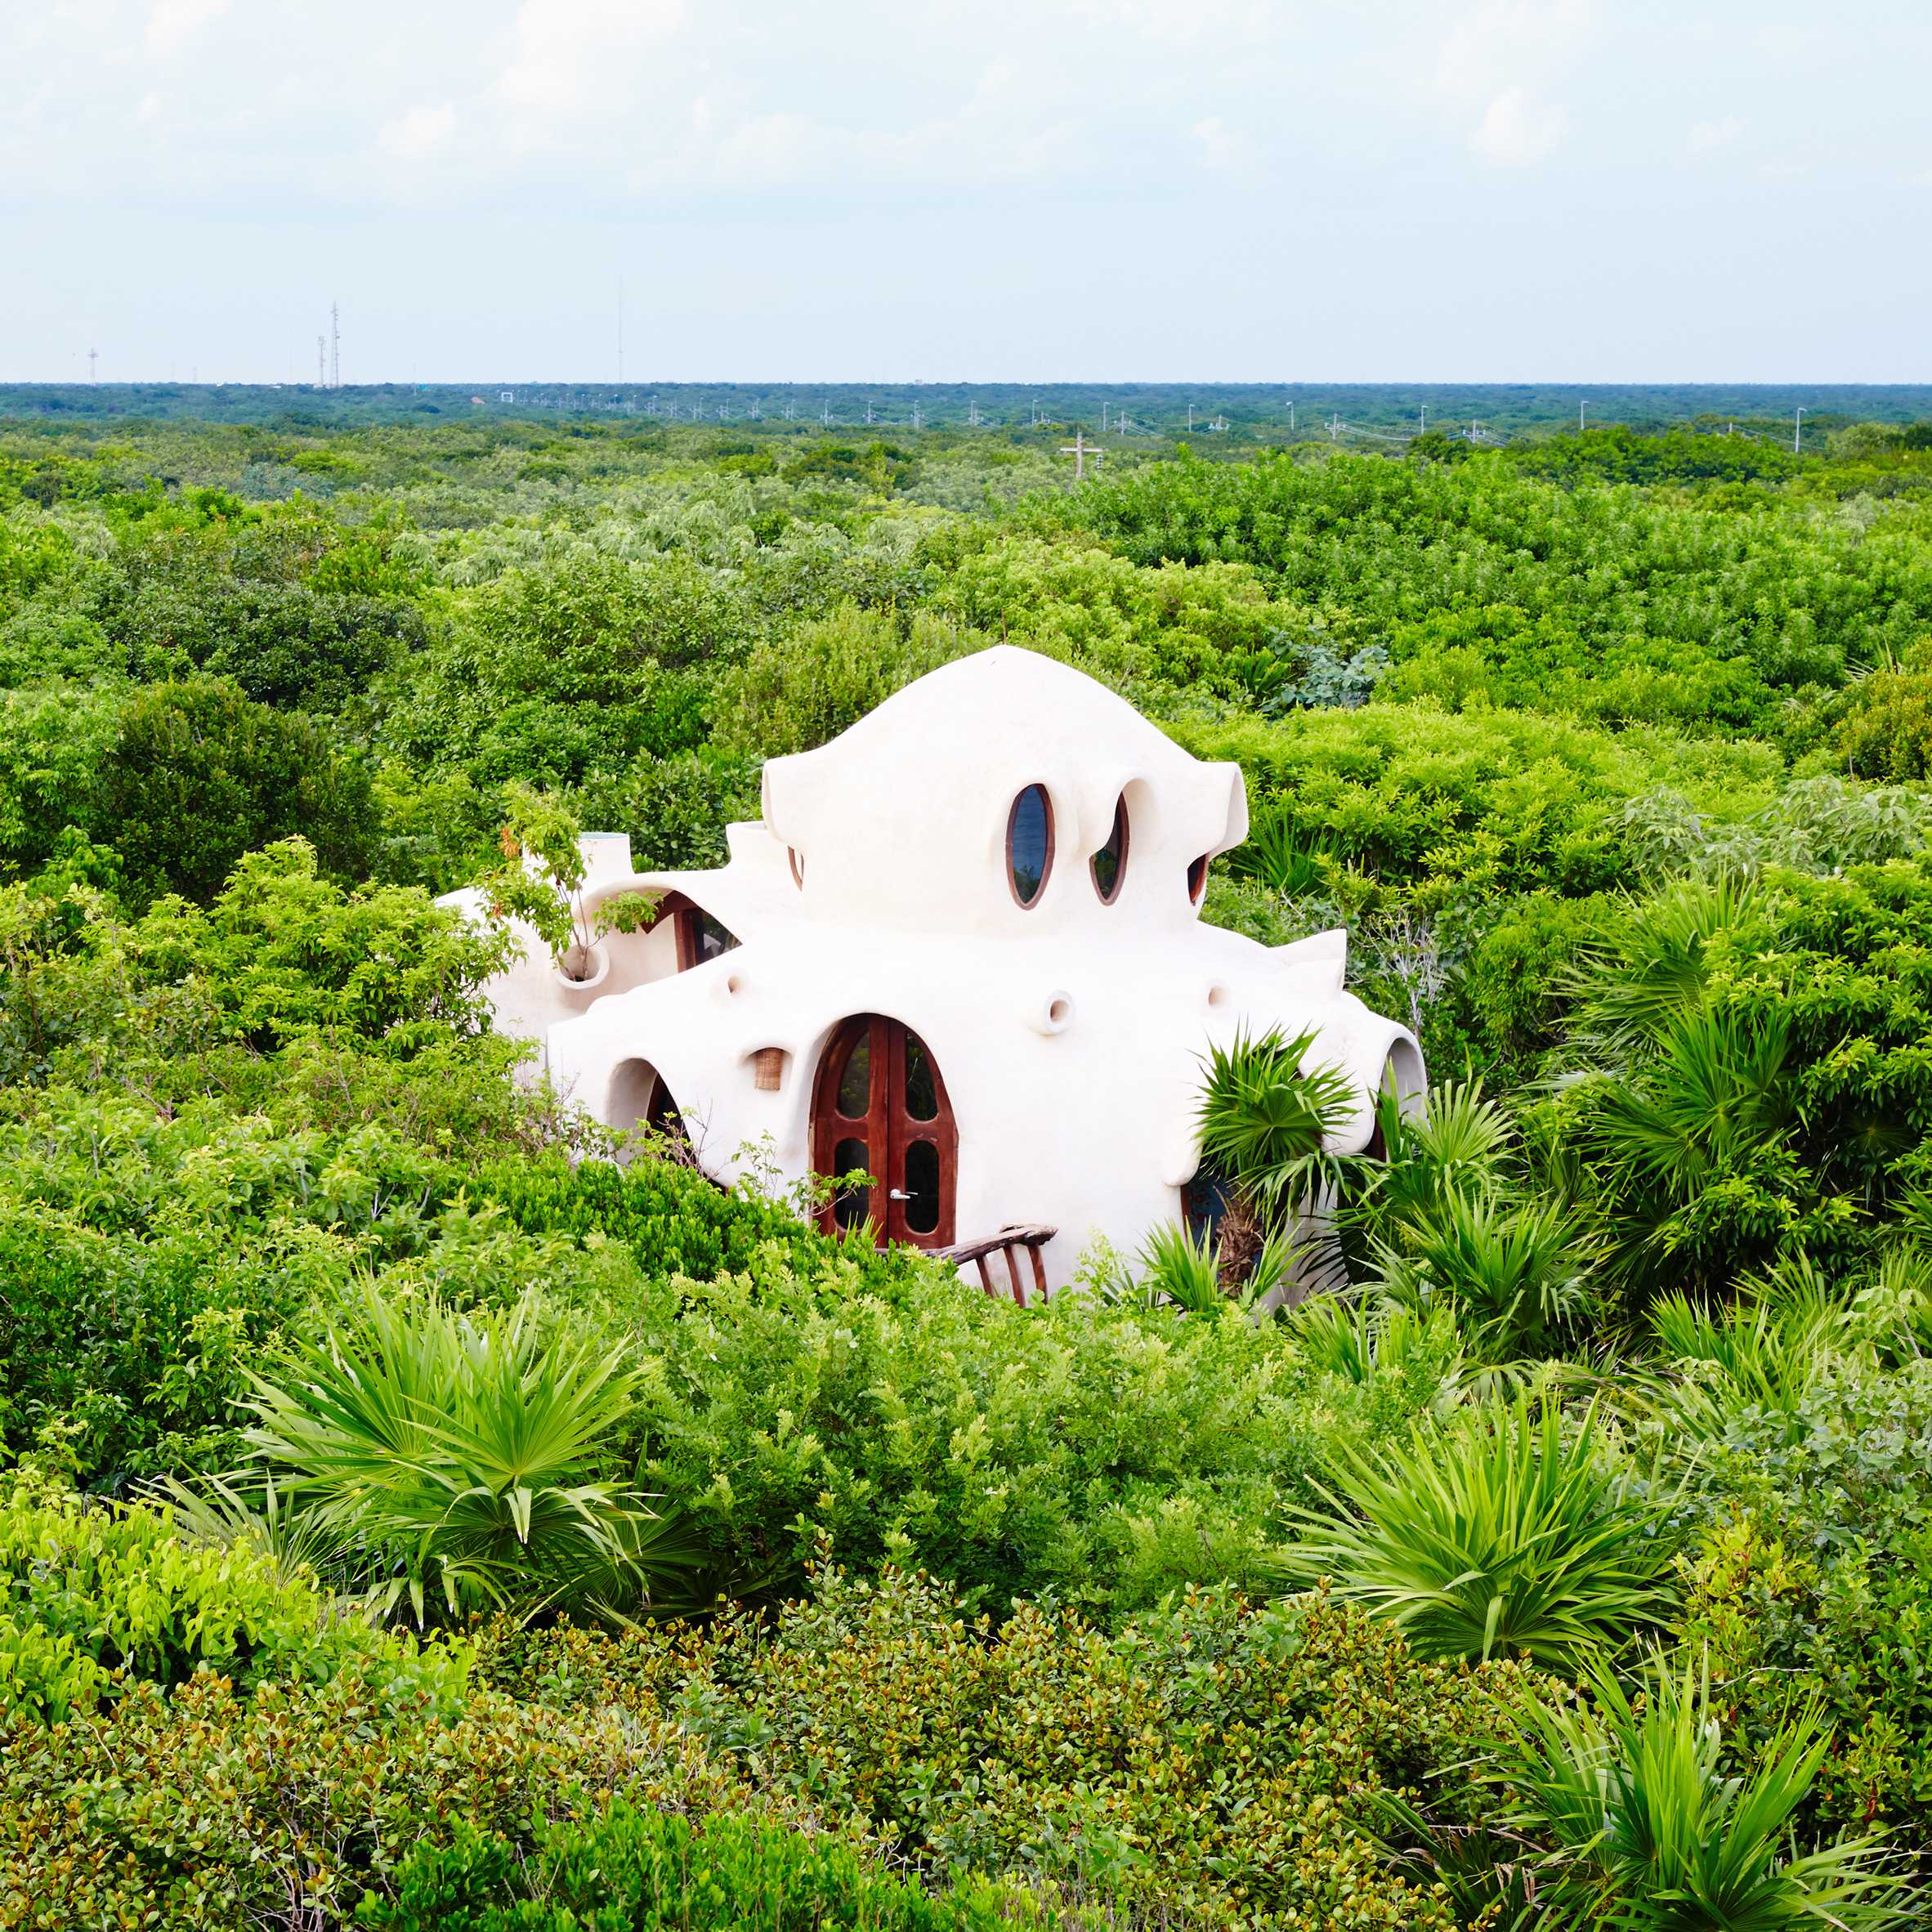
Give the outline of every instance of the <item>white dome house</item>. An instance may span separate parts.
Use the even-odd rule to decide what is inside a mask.
[[[1338,930],[1276,949],[1198,921],[1208,861],[1245,838],[1248,811],[1239,767],[1197,761],[1102,685],[1055,660],[1004,645],[949,664],[899,692],[831,743],[765,766],[762,822],[729,827],[730,862],[717,870],[631,874],[625,839],[587,840],[590,905],[620,891],[661,894],[659,919],[647,932],[598,940],[585,981],[567,982],[525,929],[526,959],[490,987],[502,1031],[542,1037],[557,1089],[614,1128],[683,1120],[700,1165],[723,1181],[761,1144],[786,1178],[864,1170],[877,1184],[834,1198],[827,1221],[853,1227],[869,1214],[890,1240],[932,1249],[1000,1246],[1003,1229],[1027,1232],[1040,1286],[1062,1286],[1095,1234],[1132,1249],[1154,1225],[1180,1217],[1199,1162],[1194,1124],[1206,1047],[1246,1031],[1316,1032],[1313,1058],[1342,1068],[1360,1098],[1336,1149],[1358,1151],[1372,1133],[1372,1096],[1387,1076],[1407,1100],[1422,1090],[1423,1063],[1413,1035],[1342,990],[1346,936]],[[474,892],[449,898],[480,917]]]

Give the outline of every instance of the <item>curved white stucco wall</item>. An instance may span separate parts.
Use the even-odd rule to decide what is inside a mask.
[[[1114,695],[1064,665],[1004,646],[946,667],[906,689],[828,746],[767,766],[764,824],[731,828],[731,863],[714,872],[606,874],[598,890],[678,891],[713,913],[743,944],[681,974],[669,969],[666,932],[607,939],[613,980],[588,1002],[527,964],[491,990],[505,1031],[543,1030],[558,1089],[614,1126],[635,1124],[648,1065],[676,1095],[705,1168],[723,1179],[761,1143],[788,1178],[808,1171],[814,1076],[830,1035],[847,1017],[874,1012],[902,1022],[924,1040],[946,1083],[959,1138],[954,1236],[963,1242],[1022,1222],[1059,1228],[1045,1255],[1049,1282],[1062,1285],[1095,1233],[1129,1249],[1177,1213],[1197,1161],[1194,1124],[1204,1053],[1241,1031],[1317,1032],[1312,1058],[1343,1067],[1357,1089],[1358,1107],[1337,1147],[1359,1148],[1373,1128],[1370,1098],[1392,1060],[1405,1093],[1420,1089],[1421,1063],[1411,1035],[1341,989],[1346,938],[1337,932],[1277,950],[1199,923],[1187,867],[1246,834],[1246,799],[1239,767],[1194,760]],[[1030,783],[1048,788],[1056,821],[1054,865],[1035,906],[1017,905],[1008,882],[1004,838],[1013,796]],[[1102,904],[1088,868],[1125,791],[1132,819],[1126,873],[1116,901]],[[770,1047],[786,1055],[776,1091],[758,1086],[753,1056]]]

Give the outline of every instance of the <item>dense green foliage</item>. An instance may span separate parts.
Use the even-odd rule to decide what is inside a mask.
[[[1043,440],[560,419],[539,429],[496,415],[448,425],[0,428],[0,1435],[12,1474],[0,1496],[0,1922],[46,1928],[792,1923],[1178,1922],[1359,1927],[1888,1925],[1932,1864],[1932,450],[1917,431],[1850,426],[1801,459],[1758,437],[1595,431],[1484,449],[1436,436],[1391,459],[1315,447],[1213,461],[1142,441],[1074,492]],[[1322,1151],[1335,1098],[1297,1040],[1243,1040],[1205,1066],[1200,1126],[1232,1209],[1214,1241],[1156,1229],[1138,1255],[1094,1251],[1076,1290],[1022,1310],[916,1257],[826,1241],[785,1201],[610,1143],[516,1068],[479,993],[503,953],[430,895],[568,851],[570,819],[628,833],[642,862],[707,863],[757,803],[758,760],[819,744],[925,669],[1003,638],[1077,664],[1247,778],[1254,835],[1213,870],[1205,916],[1273,944],[1346,924],[1352,985],[1417,1028],[1438,1085],[1411,1115],[1385,1105],[1374,1160]]]

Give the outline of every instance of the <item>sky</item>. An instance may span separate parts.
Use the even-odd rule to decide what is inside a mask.
[[[76,381],[96,348],[101,380],[313,381],[317,335],[339,302],[343,381],[615,380],[638,381],[1904,381],[1932,380],[1932,0],[0,0],[0,381]]]

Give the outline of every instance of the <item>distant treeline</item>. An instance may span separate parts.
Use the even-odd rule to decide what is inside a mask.
[[[1219,441],[1318,440],[1371,445],[1433,430],[1481,441],[1586,426],[1652,432],[1675,427],[1729,429],[1790,440],[1801,409],[1807,435],[1858,422],[1895,424],[1932,421],[1932,385],[1722,385],[1058,383],[599,383],[495,381],[473,384],[376,384],[324,388],[306,384],[0,384],[0,417],[70,420],[100,418],[346,426],[453,418],[501,418],[554,421],[560,416],[735,424],[802,434],[820,428],[965,429],[1004,434],[1083,429],[1128,439],[1192,437],[1204,449]]]

